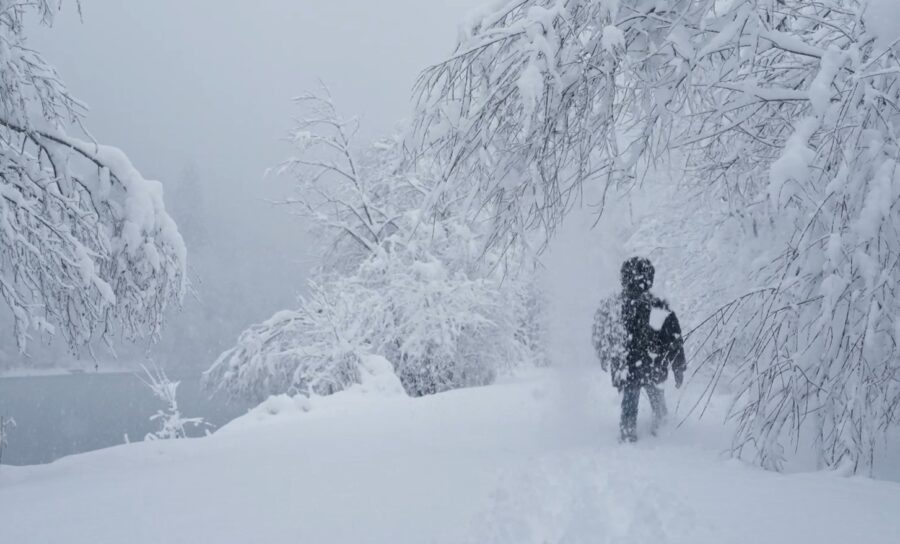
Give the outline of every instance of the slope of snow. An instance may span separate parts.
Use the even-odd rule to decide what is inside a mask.
[[[0,525],[3,542],[66,543],[296,542],[311,543],[603,543],[798,543],[895,542],[900,532],[900,484],[824,473],[779,475],[723,459],[720,452],[728,436],[720,420],[723,399],[716,399],[705,419],[670,426],[660,438],[643,437],[637,445],[616,444],[617,399],[604,376],[592,368],[544,371],[504,384],[452,392],[419,399],[380,394],[374,388],[297,404],[282,399],[237,421],[204,439],[136,443],[66,458],[46,466],[0,467]],[[675,409],[679,396],[670,390],[670,408]]]

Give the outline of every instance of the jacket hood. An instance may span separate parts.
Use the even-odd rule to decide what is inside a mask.
[[[633,296],[639,295],[648,292],[653,285],[655,270],[648,258],[641,257],[632,257],[624,262],[621,269],[621,281],[623,288],[628,295]]]

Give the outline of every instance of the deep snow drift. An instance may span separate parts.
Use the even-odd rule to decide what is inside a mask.
[[[716,398],[706,418],[682,423],[677,415],[664,434],[629,446],[616,444],[617,399],[596,367],[540,371],[507,383],[410,400],[401,393],[375,360],[367,383],[337,395],[305,402],[277,396],[207,438],[137,443],[66,458],[46,466],[0,467],[0,522],[4,542],[65,543],[293,542],[316,543],[589,543],[798,543],[895,542],[900,532],[900,484],[826,473],[783,475],[766,472],[720,456],[728,435],[721,423],[723,399]],[[669,389],[670,408],[674,409],[680,396]],[[646,435],[646,408],[641,428]]]

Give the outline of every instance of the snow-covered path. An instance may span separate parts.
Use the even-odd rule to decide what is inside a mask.
[[[826,474],[777,475],[720,458],[725,433],[717,417],[688,422],[660,437],[625,446],[615,443],[616,397],[607,389],[604,377],[589,369],[570,372],[544,371],[511,383],[414,399],[337,395],[304,411],[285,399],[245,417],[207,439],[138,443],[67,458],[46,466],[0,468],[0,541],[22,543],[252,543],[275,542],[332,543],[688,543],[887,543],[900,542],[900,484]]]

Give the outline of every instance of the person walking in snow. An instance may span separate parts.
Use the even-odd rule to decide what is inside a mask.
[[[637,440],[636,426],[640,393],[642,389],[647,393],[653,413],[651,432],[654,436],[668,415],[662,385],[666,381],[670,365],[678,388],[682,385],[686,364],[680,327],[675,313],[670,310],[666,302],[651,294],[655,271],[649,259],[634,256],[624,262],[621,269],[622,291],[604,301],[594,316],[592,340],[603,370],[610,372],[613,386],[622,394],[620,429],[620,441],[633,442]]]

